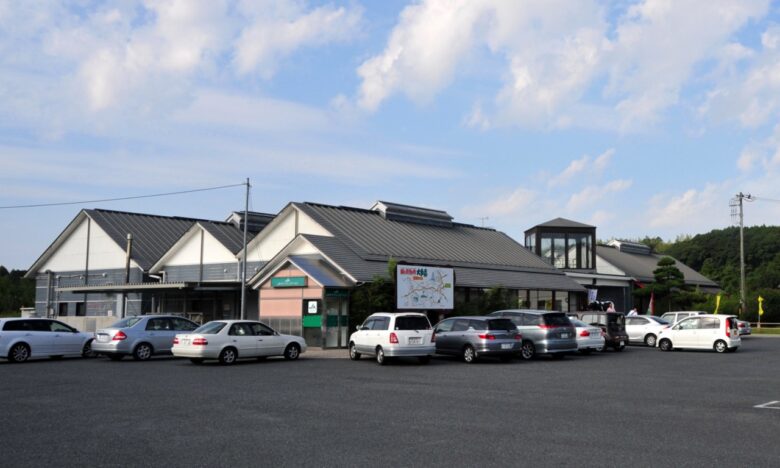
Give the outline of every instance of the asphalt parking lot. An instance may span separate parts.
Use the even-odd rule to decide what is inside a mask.
[[[452,358],[436,359],[424,366],[408,361],[380,367],[370,360],[320,359],[312,354],[292,363],[273,358],[263,362],[247,361],[231,367],[212,365],[196,366],[187,361],[161,357],[149,362],[69,359],[58,361],[46,360],[15,365],[0,360],[0,465],[5,466],[359,466],[704,466],[779,466],[780,450],[780,409],[755,407],[780,399],[780,338],[749,337],[736,354],[684,351],[667,353],[641,347],[555,361],[544,358],[529,362],[463,364]]]

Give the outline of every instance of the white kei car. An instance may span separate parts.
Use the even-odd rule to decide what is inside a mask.
[[[288,360],[296,360],[307,348],[305,340],[298,336],[280,334],[268,326],[260,322],[243,320],[220,320],[206,323],[189,334],[177,334],[173,341],[172,354],[177,357],[186,357],[196,364],[200,364],[207,359],[217,359],[222,365],[230,365],[240,358],[252,358],[263,359],[269,356],[283,356]]]
[[[381,312],[370,315],[362,325],[357,326],[357,330],[350,336],[349,345],[349,355],[352,360],[359,360],[362,354],[374,355],[378,365],[385,365],[387,358],[398,357],[417,357],[421,363],[428,363],[431,357],[435,352],[435,336],[427,316],[420,313],[397,313]]]
[[[670,327],[661,330],[657,340],[658,348],[664,351],[683,348],[696,349],[714,349],[717,353],[732,352],[737,350],[741,344],[737,318],[733,316],[706,314],[689,317],[681,320]]]
[[[627,316],[625,327],[630,343],[643,343],[647,346],[652,347],[656,347],[657,338],[660,331],[665,328],[671,326],[671,323],[664,319],[653,315],[638,315],[636,316]]]
[[[93,333],[80,332],[76,329],[62,322],[56,320],[40,318],[7,318],[0,320],[0,358],[5,358],[12,362],[18,363],[26,361],[30,358],[43,357],[56,358],[66,356],[76,356],[89,357],[93,356],[91,346],[94,337]]]

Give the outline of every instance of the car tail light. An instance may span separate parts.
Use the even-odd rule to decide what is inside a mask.
[[[581,337],[588,337],[590,336],[590,332],[587,330],[582,330],[579,335]]]
[[[480,334],[477,336],[481,339],[486,340],[495,340],[495,336],[491,334]]]
[[[391,333],[389,339],[390,343],[394,344],[398,344],[399,342],[397,335],[395,333]]]
[[[726,331],[725,329],[726,335],[727,337],[731,337],[731,332],[730,327],[731,329],[731,324],[729,320],[727,320],[725,321]]]
[[[548,330],[553,329],[558,327],[554,325],[552,325],[544,324],[540,324],[539,326],[541,329]]]
[[[208,343],[207,339],[203,338],[196,338],[192,340],[192,345],[194,345],[199,346],[197,345],[203,346],[208,345]]]
[[[126,339],[128,337],[127,336],[124,332],[120,330],[113,336],[112,340],[115,341],[121,341]]]
[[[179,340],[178,337],[174,337],[173,342],[174,346],[175,345],[179,344]]]
[[[520,334],[516,334],[515,333],[514,338],[517,341],[521,341],[522,339],[522,335]]]
[[[436,334],[434,333],[436,332],[432,333],[431,338],[431,343],[435,343],[436,339]]]
[[[601,336],[607,336],[607,332],[606,332],[603,330],[601,330]]]

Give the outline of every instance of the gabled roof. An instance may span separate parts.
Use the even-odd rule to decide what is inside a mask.
[[[596,254],[625,273],[625,274],[643,282],[650,282],[654,281],[653,271],[658,268],[658,261],[665,256],[657,254],[644,254],[621,251],[614,247],[606,246],[596,246]],[[679,261],[675,260],[677,268],[683,273],[686,283],[695,286],[699,286],[709,288],[719,288],[718,284]]]
[[[559,228],[586,228],[595,229],[595,226],[585,224],[563,218],[559,217],[554,219],[538,225],[534,227]]]
[[[204,221],[198,222],[206,231],[212,235],[235,255],[239,253],[243,247],[243,232],[233,224],[228,222]],[[249,242],[258,232],[247,231],[247,242]]]
[[[389,257],[429,263],[444,262],[453,266],[524,269],[557,272],[553,267],[505,234],[493,229],[476,227],[471,225],[455,223],[450,227],[435,226],[416,223],[387,220],[377,211],[346,207],[340,207],[310,203],[293,204],[313,219],[336,237],[357,256],[365,260],[387,261]]]
[[[121,249],[126,249],[128,232],[133,236],[132,260],[141,268],[147,272],[195,223],[200,223],[235,255],[241,248],[242,233],[233,225],[229,223],[191,218],[164,216],[99,209],[86,209],[81,211],[58,237],[31,267],[27,274],[32,275],[37,274],[37,269],[48,259],[81,222],[86,217],[92,218]]]

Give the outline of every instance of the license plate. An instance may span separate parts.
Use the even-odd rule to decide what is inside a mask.
[[[408,344],[421,344],[422,340],[422,338],[420,337],[410,337],[408,340]]]
[[[561,338],[569,338],[570,336],[570,334],[568,333],[562,333],[561,336]]]
[[[190,340],[188,339],[182,339],[181,341],[180,339],[180,343],[185,346],[190,344]]]
[[[109,336],[106,334],[99,334],[98,337],[97,336],[99,342],[105,342],[109,341]]]
[[[510,343],[503,343],[505,344],[501,344],[501,349],[511,349],[513,345]]]
[[[619,343],[619,346],[624,346],[624,341],[621,340]]]

